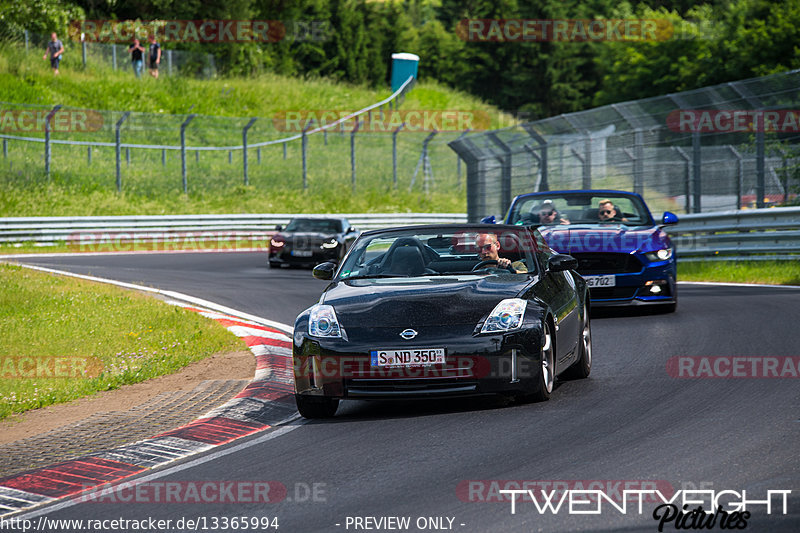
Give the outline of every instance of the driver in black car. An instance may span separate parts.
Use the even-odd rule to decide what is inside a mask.
[[[497,261],[497,267],[507,269],[511,267],[515,273],[525,273],[529,271],[523,261],[516,261],[512,263],[508,258],[503,258],[499,257],[500,245],[495,234],[491,233],[479,233],[476,239],[476,244],[478,248],[478,256],[481,261],[488,261],[492,260]]]

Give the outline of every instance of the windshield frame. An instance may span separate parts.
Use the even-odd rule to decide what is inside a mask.
[[[570,224],[591,225],[623,224],[638,227],[643,227],[656,225],[652,215],[642,197],[638,194],[625,191],[607,190],[579,190],[575,191],[551,191],[521,195],[516,197],[510,208],[506,217],[506,223],[514,225],[521,225],[538,227],[543,225],[531,211],[533,207],[540,206],[550,199],[556,207],[560,217],[566,217]],[[596,210],[600,201],[606,199],[611,200],[615,207],[622,199],[639,212],[627,212],[622,208],[623,214],[628,220],[601,221],[584,215],[592,210]],[[581,216],[576,216],[578,210],[582,212]],[[557,221],[549,226],[558,225]],[[636,216],[625,216],[632,214]]]

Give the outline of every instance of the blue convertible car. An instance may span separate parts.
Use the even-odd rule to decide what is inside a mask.
[[[661,226],[677,223],[679,217],[666,211],[659,223],[655,222],[642,197],[635,193],[611,190],[575,190],[571,191],[552,191],[520,195],[513,200],[504,223],[515,225],[535,225],[546,239],[551,248],[560,253],[568,254],[578,259],[578,271],[588,282],[593,306],[631,305],[660,305],[666,311],[674,311],[677,304],[676,277],[676,259],[673,245]],[[495,223],[494,217],[486,217],[482,222]]]

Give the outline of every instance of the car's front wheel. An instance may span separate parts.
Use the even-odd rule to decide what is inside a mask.
[[[549,322],[545,322],[544,329],[544,344],[541,350],[541,371],[537,390],[531,394],[530,398],[534,401],[545,401],[549,399],[554,387],[555,375],[555,358],[554,356],[555,350],[551,328]]]
[[[295,394],[295,398],[298,411],[302,417],[309,419],[330,418],[334,416],[338,408],[339,400],[334,398],[320,397],[314,397],[303,395]]]

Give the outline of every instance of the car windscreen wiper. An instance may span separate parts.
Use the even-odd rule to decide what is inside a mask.
[[[366,274],[362,275],[342,277],[339,280],[344,281],[356,279],[362,279],[385,278],[404,278],[410,276],[399,274]]]

